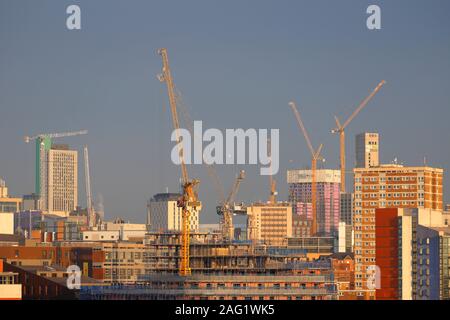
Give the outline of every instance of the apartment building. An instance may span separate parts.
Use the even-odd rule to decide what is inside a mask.
[[[324,236],[337,235],[340,218],[340,170],[331,170],[321,169],[316,171],[316,218],[318,235]],[[312,211],[307,209],[304,205],[312,202],[312,170],[287,170],[287,180],[289,188],[289,196],[288,201],[297,209],[305,208],[305,210],[293,212],[299,216],[296,220],[307,221],[311,221],[312,217]]]
[[[262,242],[269,245],[282,245],[287,243],[287,238],[292,237],[292,206],[287,203],[277,203],[271,204],[259,203],[255,203],[247,207],[248,224],[247,231],[247,239],[254,241]]]
[[[53,145],[49,151],[47,156],[48,160],[47,177],[47,208],[50,213],[59,214],[66,216],[72,211],[76,210],[78,199],[78,167],[77,150],[69,150],[68,146],[64,145]]]
[[[364,296],[368,290],[371,298],[375,298],[375,292],[367,287],[367,283],[371,270],[375,264],[375,209],[380,208],[427,208],[438,211],[443,209],[442,194],[443,169],[427,167],[404,167],[403,165],[392,164],[376,167],[354,169],[354,216],[353,220],[354,232],[355,276],[355,288]]]

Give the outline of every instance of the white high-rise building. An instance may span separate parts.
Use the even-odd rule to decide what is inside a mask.
[[[78,165],[77,150],[69,150],[68,146],[60,145],[53,145],[47,155],[48,162],[47,171],[47,184],[46,188],[47,194],[47,209],[50,213],[67,215],[72,211],[76,209],[78,192]]]
[[[147,224],[151,231],[182,231],[182,208],[177,206],[177,200],[182,196],[177,193],[161,193],[153,196],[148,203],[148,219]],[[192,210],[189,219],[190,230],[196,233],[199,229],[199,210]]]
[[[364,132],[356,136],[356,142],[355,146],[356,154],[356,168],[366,168],[375,167],[379,166],[379,133],[372,133]]]

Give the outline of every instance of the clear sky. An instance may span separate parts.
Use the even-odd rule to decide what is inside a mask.
[[[171,123],[165,87],[155,78],[162,66],[155,49],[167,46],[175,82],[193,119],[202,120],[205,128],[280,128],[280,172],[276,177],[281,200],[287,198],[286,169],[308,167],[311,158],[288,104],[291,99],[296,99],[314,144],[323,143],[326,168],[338,168],[338,138],[330,134],[335,114],[344,119],[381,79],[385,79],[387,84],[346,130],[348,167],[354,163],[354,135],[363,131],[377,131],[381,135],[381,162],[388,163],[396,157],[407,165],[422,165],[426,156],[428,165],[445,168],[445,200],[449,202],[450,136],[450,2],[446,0],[397,1],[355,0],[330,1],[242,0],[139,1],[111,0],[80,1],[42,0],[0,0],[0,176],[6,180],[12,194],[19,195],[34,192],[34,147],[23,142],[23,135],[89,129],[89,135],[58,140],[80,150],[85,143],[89,146],[93,192],[96,199],[102,194],[107,218],[119,216],[144,223],[146,200],[152,195],[166,190],[177,191],[180,169],[170,163],[170,151],[173,145],[170,141]],[[200,222],[211,223],[219,221],[214,210],[218,196],[204,166],[189,167],[191,176],[201,178],[200,199],[205,203]],[[268,178],[259,176],[259,166],[244,166],[247,176],[236,199],[250,201],[265,200],[269,194]],[[366,27],[366,9],[369,4],[379,4],[382,10],[382,31],[369,31]],[[82,31],[66,30],[66,6],[77,3],[81,8]],[[225,187],[229,189],[240,167],[223,165],[216,167]],[[80,163],[80,204],[85,205],[83,171]]]

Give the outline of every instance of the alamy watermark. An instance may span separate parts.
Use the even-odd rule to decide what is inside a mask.
[[[172,132],[171,141],[177,142],[173,148],[171,154],[171,159],[174,164],[180,165],[183,160],[185,164],[238,164],[242,165],[247,164],[261,165],[260,172],[261,175],[276,175],[279,169],[279,129],[270,129],[270,137],[268,129],[225,129],[225,135],[220,129],[211,128],[204,131],[202,121],[194,121],[193,136],[189,130],[181,128]]]
[[[71,265],[67,268],[66,272],[68,273],[67,281],[66,282],[67,288],[72,290],[75,289],[80,289],[81,287],[81,277],[82,273],[79,266],[75,265]]]

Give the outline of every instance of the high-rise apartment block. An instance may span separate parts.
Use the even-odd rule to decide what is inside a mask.
[[[67,215],[72,211],[76,209],[78,198],[78,154],[76,150],[70,150],[67,145],[54,145],[50,137],[38,137],[36,140],[36,170],[35,195],[38,199],[33,208],[57,214]]]
[[[442,187],[443,169],[427,167],[407,167],[391,164],[368,168],[354,168],[354,216],[353,220],[354,234],[355,274],[355,289],[368,292],[367,281],[370,276],[368,270],[375,265],[375,209],[380,208],[424,208],[434,210],[442,210],[443,206],[442,200],[443,192]],[[371,292],[372,298],[375,292]]]
[[[337,235],[339,226],[340,206],[340,170],[331,170],[321,169],[316,171],[316,217],[318,234],[323,235]],[[288,170],[287,175],[287,180],[289,187],[289,201],[293,204],[294,208],[299,208],[298,203],[311,203],[312,195],[312,170]],[[293,214],[299,214],[298,211]]]
[[[450,287],[449,274],[450,269],[449,265],[450,229],[441,227],[432,227],[424,225],[430,221],[430,213],[440,216],[439,211],[432,211],[428,209],[406,208],[383,208],[376,210],[376,263],[379,278],[376,296],[376,300],[448,300]]]
[[[77,150],[69,150],[68,146],[64,145],[53,145],[47,155],[48,162],[47,171],[47,210],[51,213],[61,213],[67,215],[72,211],[76,209],[78,198],[78,165]]]
[[[38,137],[36,140],[36,150],[35,173],[35,193],[39,198],[38,205],[35,209],[43,210],[47,210],[48,198],[48,152],[51,148],[52,143],[51,138],[47,137]]]
[[[364,168],[375,167],[379,165],[379,137],[378,133],[368,133],[367,132],[356,135],[356,143],[355,147],[356,155],[356,168]]]
[[[182,194],[174,193],[161,193],[155,195],[148,203],[148,219],[147,224],[152,231],[182,231],[182,208],[177,206],[177,202],[180,198]],[[189,218],[190,231],[199,231],[199,210],[191,210]]]

